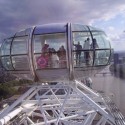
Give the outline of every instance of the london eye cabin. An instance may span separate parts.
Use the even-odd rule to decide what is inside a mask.
[[[102,30],[89,26],[79,24],[65,23],[58,24],[49,24],[38,26],[32,27],[16,33],[12,36],[4,40],[1,46],[1,60],[2,64],[6,71],[19,77],[28,79],[32,80],[36,80],[44,82],[48,82],[68,80],[79,79],[86,76],[90,76],[102,69],[110,63],[111,47],[108,39],[106,35]]]

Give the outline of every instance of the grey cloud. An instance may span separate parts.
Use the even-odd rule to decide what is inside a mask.
[[[125,4],[125,0],[100,0],[102,1],[96,0],[12,0],[14,1],[6,0],[0,0],[0,35],[3,34],[8,35],[21,29],[34,25],[46,23],[59,22],[80,22],[85,24],[89,24],[91,22],[95,20],[104,19],[107,17],[105,16],[112,18],[111,17],[115,16],[120,9],[119,7]],[[122,7],[125,9],[125,6]]]

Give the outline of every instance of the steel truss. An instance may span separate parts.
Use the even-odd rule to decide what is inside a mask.
[[[80,82],[75,80],[76,81],[68,83],[62,82],[63,83],[58,83],[55,85],[50,85],[46,83],[42,83],[42,85],[36,86],[35,86],[31,88],[17,100],[11,105],[2,111],[0,113],[0,125],[115,125],[115,123],[114,119],[111,115],[102,97],[97,93]]]

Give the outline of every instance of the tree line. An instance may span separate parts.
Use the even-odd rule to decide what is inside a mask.
[[[8,98],[14,95],[15,94],[21,94],[22,91],[23,93],[24,87],[22,87],[28,84],[32,84],[32,81],[27,80],[23,79],[18,79],[14,76],[9,73],[8,74],[2,66],[0,61],[0,100]]]

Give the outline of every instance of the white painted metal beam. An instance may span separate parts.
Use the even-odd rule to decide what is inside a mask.
[[[17,124],[22,125],[20,124],[29,125],[27,124],[34,125],[49,125],[52,123],[56,125],[61,124],[67,125],[71,124],[76,125],[92,125],[96,115],[100,114],[100,118],[101,117],[105,118],[101,121],[101,119],[97,124],[101,123],[105,124],[106,122],[110,124],[111,125],[113,125],[114,120],[113,119],[107,111],[106,113],[106,108],[105,104],[102,106],[97,103],[100,101],[104,102],[103,101],[102,99],[98,99],[98,98],[102,98],[99,94],[88,88],[84,86],[79,82],[77,81],[72,84],[64,83],[59,83],[55,85],[44,84],[44,85],[34,87],[30,89],[15,102],[4,111],[0,114],[0,125],[5,125],[11,122],[13,125]],[[82,89],[79,88],[81,87]],[[87,95],[86,93],[87,90]]]

